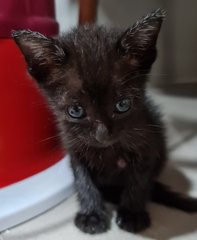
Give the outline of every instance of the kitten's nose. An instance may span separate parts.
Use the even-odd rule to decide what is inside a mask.
[[[108,136],[109,133],[107,128],[106,127],[103,123],[100,123],[97,125],[95,137],[98,142],[102,143],[107,140]]]

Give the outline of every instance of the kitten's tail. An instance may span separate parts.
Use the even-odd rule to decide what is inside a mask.
[[[175,192],[174,192],[167,186],[161,183],[157,182],[156,181],[151,196],[153,201],[160,204],[167,205],[165,206],[176,208],[186,212],[192,213],[193,212],[197,212],[197,199],[191,197],[187,197],[179,193]]]

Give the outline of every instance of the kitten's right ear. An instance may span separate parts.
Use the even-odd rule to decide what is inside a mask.
[[[12,32],[12,36],[19,48],[23,54],[27,63],[29,72],[36,80],[40,82],[40,83],[44,81],[48,72],[53,66],[61,64],[65,57],[65,53],[63,49],[61,47],[58,41],[54,39],[46,37],[40,33],[31,31],[29,30],[20,30],[18,31],[14,31]]]
[[[150,66],[155,59],[156,55],[156,44],[158,36],[163,20],[165,16],[166,15],[165,10],[159,9],[155,11],[150,13],[149,14],[138,21],[132,27],[128,29],[123,33],[118,41],[118,45],[117,46],[118,50],[123,54],[121,55],[127,56],[134,59],[140,64],[145,62],[149,62]]]

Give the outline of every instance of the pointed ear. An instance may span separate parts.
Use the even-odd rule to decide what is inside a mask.
[[[149,59],[153,62],[155,60],[156,54],[156,44],[158,36],[161,26],[163,20],[165,16],[165,11],[160,9],[159,9],[144,17],[140,20],[135,23],[132,28],[130,28],[123,33],[118,42],[118,48],[123,55],[127,55],[130,57],[134,58],[139,63],[141,63]]]
[[[33,32],[29,30],[20,30],[18,31],[14,31],[12,32],[12,36],[19,48],[23,54],[27,63],[29,72],[36,80],[40,81],[44,81],[46,75],[51,67],[58,65],[63,61],[65,57],[65,53],[57,40],[50,38],[47,37],[37,32]]]

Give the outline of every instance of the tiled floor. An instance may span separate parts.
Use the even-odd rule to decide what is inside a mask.
[[[151,203],[149,209],[152,220],[152,227],[140,234],[132,234],[121,231],[116,225],[113,216],[111,228],[107,233],[95,236],[90,236],[82,233],[73,225],[73,219],[77,208],[76,195],[72,197],[44,214],[21,225],[6,231],[0,235],[0,240],[62,240],[66,239],[70,240],[101,239],[113,240],[118,239],[128,240],[133,239],[150,239],[165,240],[172,239],[197,240],[197,214],[190,215],[177,210],[171,209]],[[161,106],[163,110],[168,128],[167,133],[168,138],[171,163],[163,173],[162,180],[169,184],[174,188],[197,197],[197,173],[196,175],[197,166],[197,99],[187,99],[176,97],[168,96],[152,91],[154,97]]]

